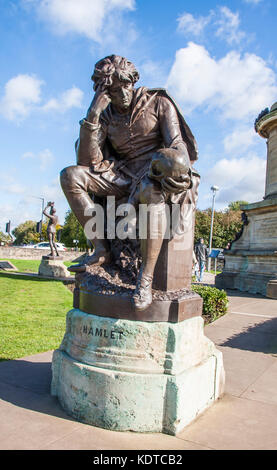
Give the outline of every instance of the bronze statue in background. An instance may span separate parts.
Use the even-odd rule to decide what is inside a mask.
[[[43,211],[43,213],[49,220],[47,228],[47,233],[51,251],[49,255],[51,257],[59,256],[59,255],[55,241],[56,233],[56,227],[58,223],[58,218],[56,214],[56,210],[54,207],[54,202],[48,202],[47,206],[46,207]],[[50,211],[48,214],[46,211],[50,206]]]
[[[194,137],[174,101],[164,89],[149,89],[145,87],[133,88],[139,77],[136,67],[125,58],[113,54],[96,63],[92,78],[95,94],[85,118],[80,121],[80,135],[76,143],[77,165],[65,168],[61,173],[61,185],[72,210],[83,227],[90,217],[86,215],[88,209],[93,208],[92,198],[105,198],[113,195],[117,201],[125,200],[133,204],[154,204],[156,215],[163,214],[165,204],[180,204],[183,218],[185,218],[188,205],[196,206],[199,175],[192,169],[192,164],[197,158],[197,149]],[[148,233],[145,239],[140,240],[142,262],[133,301],[137,312],[147,309],[152,301],[152,287],[154,271],[164,239],[162,224],[160,224],[154,240]],[[96,237],[91,240],[94,247],[93,254],[85,258],[84,262],[70,267],[70,271],[78,273],[85,272],[89,266],[111,262],[109,240]]]

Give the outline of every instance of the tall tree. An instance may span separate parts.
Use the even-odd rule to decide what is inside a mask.
[[[214,212],[213,235],[212,246],[218,248],[225,248],[227,244],[235,239],[235,235],[240,231],[242,225],[240,205],[249,203],[242,201],[236,201],[230,203],[227,210]],[[195,220],[195,243],[199,238],[203,238],[206,244],[208,245],[210,236],[211,218],[212,212],[210,208],[205,210],[197,210]]]
[[[21,224],[12,231],[12,233],[15,237],[14,244],[18,245],[34,243],[33,244],[40,242],[40,237],[39,233],[36,233],[36,222],[29,220]]]
[[[14,243],[15,245],[30,244],[35,244],[41,241],[48,241],[47,230],[47,223],[42,224],[42,235],[40,240],[40,234],[36,230],[37,226],[37,222],[29,220],[17,226],[12,232],[15,238]],[[56,227],[59,228],[59,226]]]
[[[246,201],[240,200],[232,202],[231,201],[228,205],[228,209],[234,211],[239,211],[241,210],[241,206],[243,205],[247,205],[250,204]]]
[[[6,234],[4,234],[1,230],[0,232],[0,241],[1,245],[2,243],[4,244],[11,243],[12,241],[12,237],[10,235]]]
[[[68,210],[65,217],[65,222],[62,231],[61,236],[61,240],[66,246],[71,247],[75,247],[76,245],[73,240],[78,240],[78,247],[86,250],[87,244],[87,240],[82,227],[74,214],[71,210]]]

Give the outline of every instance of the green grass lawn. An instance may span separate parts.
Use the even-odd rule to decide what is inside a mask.
[[[17,269],[19,272],[23,272],[38,273],[38,271],[41,260],[35,260],[15,259],[6,259],[6,260],[11,262]],[[73,263],[69,261],[64,261],[65,266],[69,266]],[[0,261],[5,259],[3,257]]]
[[[37,279],[19,275],[15,277],[11,274],[0,272],[0,356],[0,360],[5,360],[18,358],[57,348],[60,344],[65,331],[66,312],[72,307],[72,294],[69,290],[62,282],[49,280]]]

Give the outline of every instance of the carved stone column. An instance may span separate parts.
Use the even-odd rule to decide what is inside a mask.
[[[277,101],[271,108],[269,113],[264,116],[257,122],[256,129],[260,136],[267,139],[267,164],[266,177],[265,198],[277,196]]]
[[[242,206],[241,208],[247,216],[248,224],[244,226],[241,236],[232,243],[232,249],[225,252],[225,265],[222,273],[216,276],[216,286],[220,288],[236,289],[253,293],[258,293],[268,297],[277,299],[277,103],[274,103],[269,111],[268,108],[260,113],[255,123],[255,129],[260,136],[267,139],[267,167],[266,174],[265,195],[262,201],[257,202]]]

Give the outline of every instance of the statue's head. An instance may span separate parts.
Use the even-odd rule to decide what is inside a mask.
[[[139,75],[133,63],[120,56],[112,55],[98,61],[95,66],[94,72],[91,78],[94,83],[94,90],[106,91],[111,99],[112,104],[116,107],[123,110],[128,109],[132,101],[134,84],[138,81]]]

